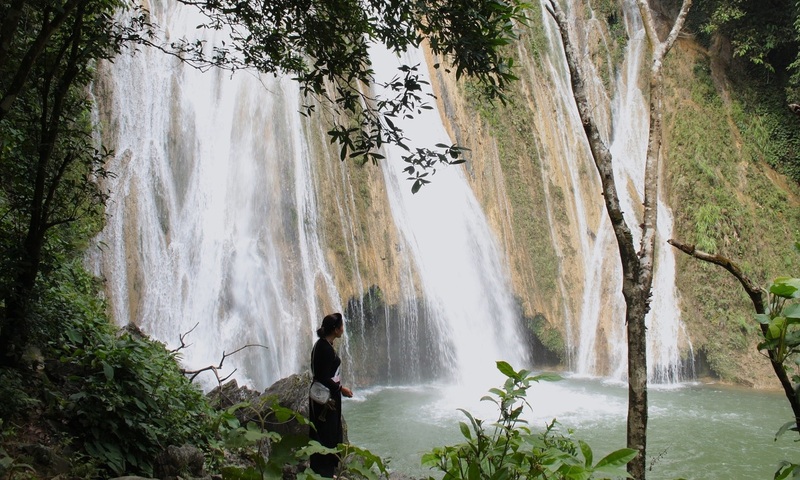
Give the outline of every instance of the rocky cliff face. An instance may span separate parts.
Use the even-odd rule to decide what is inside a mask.
[[[206,222],[182,224],[184,217],[217,209],[205,196],[194,193],[201,169],[203,122],[186,118],[196,106],[180,98],[194,80],[182,72],[165,75],[171,115],[149,136],[139,134],[142,124],[155,120],[120,120],[137,106],[131,92],[110,73],[97,87],[99,97],[111,99],[100,110],[107,144],[119,153],[111,169],[122,174],[113,184],[112,221],[99,240],[109,245],[96,266],[108,279],[109,295],[120,323],[137,322],[161,340],[174,341],[197,321],[213,324],[202,332],[204,363],[220,354],[210,347],[235,348],[246,340],[268,344],[269,353],[251,353],[240,361],[246,379],[262,386],[305,367],[308,343],[321,311],[346,310],[351,334],[344,355],[362,383],[397,377],[409,366],[429,374],[449,351],[436,343],[440,333],[425,320],[431,312],[391,212],[384,175],[379,166],[339,160],[338,146],[329,144],[327,112],[312,122],[292,119],[298,107],[289,100],[252,100],[253,90],[243,87],[233,101],[237,128],[231,130],[225,168],[212,179],[226,186],[235,203],[218,244],[206,251],[189,252],[190,245],[212,236]],[[464,171],[509,264],[510,284],[534,366],[556,362],[582,373],[623,377],[625,364],[624,315],[616,246],[610,231],[596,173],[577,119],[560,50],[549,29],[547,14],[540,11],[523,32],[515,51],[519,81],[512,86],[508,105],[486,103],[472,84],[435,69],[432,80],[442,118],[453,142],[470,149]],[[738,259],[763,283],[780,274],[797,273],[800,263],[790,247],[800,221],[798,188],[762,162],[769,145],[766,115],[748,115],[749,104],[738,99],[723,48],[707,50],[686,36],[668,56],[661,198],[674,216],[673,237]],[[678,291],[656,314],[675,317],[675,329],[652,339],[653,361],[681,371],[677,378],[714,373],[728,380],[760,386],[770,385],[766,364],[755,351],[756,337],[747,301],[727,274],[678,255],[676,272],[669,279]],[[603,2],[596,12],[573,4],[573,31],[593,80],[593,104],[609,141],[625,137],[634,144],[644,133],[637,68],[630,53],[636,28],[613,2]],[[633,174],[622,172],[619,187],[630,200],[629,222],[635,226],[641,196]],[[221,255],[206,284],[193,285],[204,271],[181,271],[182,265]],[[621,165],[637,158],[621,146],[615,153]],[[239,167],[251,141],[255,166]],[[162,156],[169,168],[148,162]],[[136,75],[136,67],[123,67],[126,76]],[[152,91],[140,97],[159,103]],[[409,357],[414,362],[400,365],[397,359]],[[219,293],[206,285],[219,281]],[[180,303],[176,314],[163,312]]]
[[[617,333],[623,317],[618,284],[609,278],[619,274],[613,240],[601,248],[585,248],[600,246],[605,217],[598,181],[578,128],[570,129],[568,93],[554,81],[559,68],[538,19],[524,32],[518,51],[518,84],[513,87],[510,104],[504,107],[477,101],[468,84],[438,72],[436,86],[454,139],[473,149],[469,171],[471,180],[511,260],[515,291],[528,317],[539,316],[562,335],[563,345],[538,329],[547,346],[564,354],[565,361],[575,368],[577,346],[586,334],[580,322],[589,308],[599,310],[591,373],[610,375],[624,348]],[[769,116],[764,113],[750,117],[742,111],[755,108],[737,96],[747,87],[729,79],[742,74],[720,40],[709,51],[689,36],[684,36],[669,55],[665,86],[665,140],[662,152],[662,196],[674,215],[673,237],[730,257],[744,266],[752,277],[765,284],[776,276],[799,270],[798,256],[790,250],[800,217],[797,185],[763,163],[770,140],[757,138]],[[729,381],[761,387],[775,386],[767,362],[756,352],[757,333],[750,303],[727,272],[678,255],[675,277],[681,321],[677,342],[683,376],[715,375]],[[620,53],[630,42],[610,20],[621,19],[623,14],[604,15],[578,8],[573,27],[584,54],[587,70],[597,73],[594,98],[595,114],[607,120],[609,139],[619,132],[613,131],[615,83],[624,80]],[[600,271],[605,280],[590,285],[585,280],[595,256],[602,256]],[[586,288],[598,288],[594,303],[586,304]],[[636,185],[622,184],[617,188],[630,190],[636,200]],[[671,248],[663,242],[657,248]]]

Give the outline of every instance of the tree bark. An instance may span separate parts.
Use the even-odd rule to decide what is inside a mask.
[[[683,25],[692,0],[684,0],[681,10],[667,39],[663,42],[659,41],[652,16],[646,0],[639,0],[639,7],[653,51],[653,62],[649,73],[650,101],[650,118],[647,156],[645,163],[644,208],[641,245],[637,252],[630,229],[623,216],[613,175],[612,156],[608,147],[601,137],[591,111],[580,65],[570,38],[567,20],[557,0],[549,0],[549,10],[559,29],[571,78],[574,98],[597,170],[600,176],[606,208],[616,238],[623,271],[622,293],[626,303],[626,315],[628,350],[628,382],[629,388],[627,430],[627,446],[638,450],[639,454],[628,466],[628,471],[636,480],[644,480],[646,472],[646,436],[648,418],[646,316],[649,310],[653,275],[657,217],[658,181],[661,139],[661,74],[664,57],[674,43]]]
[[[0,92],[0,121],[4,118],[10,111],[17,97],[28,82],[30,74],[38,58],[42,53],[53,35],[79,5],[85,5],[86,0],[69,0],[57,9],[48,9],[45,13],[45,18],[38,34],[28,47],[16,70],[12,80],[5,91]],[[48,12],[53,10],[57,12],[50,19]],[[1,36],[13,36],[14,32],[6,32]]]

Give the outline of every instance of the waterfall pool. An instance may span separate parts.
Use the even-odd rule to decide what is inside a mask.
[[[780,460],[798,461],[795,432],[788,432],[775,442],[775,433],[791,416],[791,411],[782,393],[756,391],[712,384],[687,383],[668,386],[651,385],[648,433],[648,479],[745,480],[772,478]],[[390,469],[417,477],[442,476],[420,465],[421,455],[436,446],[451,445],[463,441],[457,422],[467,420],[457,409],[464,408],[477,417],[489,421],[496,419],[496,411],[491,403],[478,401],[487,391],[476,392],[474,387],[432,385],[377,387],[357,391],[354,399],[344,401],[344,415],[347,422],[350,442],[368,449],[389,461]],[[561,381],[534,384],[527,397],[534,411],[526,417],[533,427],[542,426],[554,418],[566,429],[573,429],[573,438],[585,440],[593,449],[595,462],[611,451],[625,446],[625,435],[627,386],[596,379],[571,377]]]

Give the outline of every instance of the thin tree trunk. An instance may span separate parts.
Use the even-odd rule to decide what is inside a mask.
[[[661,71],[664,57],[674,43],[683,25],[692,0],[684,0],[680,13],[666,41],[659,42],[647,0],[639,0],[639,6],[653,49],[653,62],[650,72],[650,119],[647,156],[645,166],[644,205],[641,246],[637,252],[629,227],[624,220],[613,176],[612,155],[600,135],[591,111],[580,65],[571,42],[567,20],[557,0],[549,0],[549,11],[559,28],[570,73],[573,94],[592,155],[600,177],[606,207],[616,238],[623,271],[622,293],[625,299],[628,349],[628,379],[629,389],[627,431],[627,446],[639,450],[639,454],[628,466],[628,471],[636,480],[644,480],[646,471],[646,448],[648,412],[647,385],[647,351],[645,318],[649,310],[653,275],[657,214],[659,160],[661,141]]]

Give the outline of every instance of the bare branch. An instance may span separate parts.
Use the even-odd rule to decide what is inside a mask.
[[[674,247],[693,257],[722,267],[731,273],[740,283],[750,298],[757,313],[762,315],[765,311],[763,297],[763,289],[746,276],[738,265],[726,257],[718,254],[712,254],[696,249],[694,245],[689,245],[673,239],[666,241]]]
[[[179,337],[181,344],[179,347],[171,351],[170,353],[176,353],[179,351],[192,345],[193,344],[187,344],[185,343],[185,339],[190,333],[196,329],[199,324],[199,322],[198,322],[188,331],[184,333],[179,335]]]
[[[662,42],[658,37],[652,13],[647,0],[638,0],[639,8],[647,34],[653,44],[654,58],[654,63],[660,63],[663,58],[672,47],[682,29],[689,11],[692,4],[693,0],[684,0],[680,11],[667,38]]]
[[[660,43],[655,24],[649,5],[648,0],[638,0],[639,9],[647,35],[654,47]]]
[[[217,380],[219,385],[228,380],[237,370],[235,369],[228,375],[221,378],[219,372],[223,367],[224,362],[226,358],[243,350],[250,347],[261,347],[267,349],[267,346],[259,344],[247,344],[231,352],[227,353],[223,351],[222,357],[218,365],[211,365],[195,370],[180,369],[184,375],[190,375],[190,382],[194,380],[198,375],[204,372],[209,371],[213,372]],[[196,324],[192,330],[197,326]]]
[[[691,6],[694,0],[684,0],[684,1],[678,16],[668,37],[662,44],[663,50],[662,56],[666,54],[672,47],[682,29]]]

